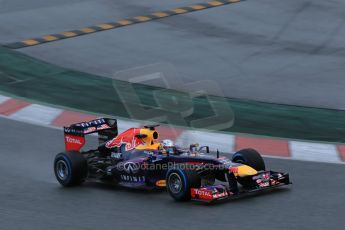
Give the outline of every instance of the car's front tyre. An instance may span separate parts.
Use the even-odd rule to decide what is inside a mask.
[[[199,188],[201,184],[201,179],[195,170],[191,168],[188,168],[188,165],[176,165],[176,166],[172,168],[168,171],[166,176],[167,190],[172,198],[177,201],[187,201],[191,199],[191,188]]]

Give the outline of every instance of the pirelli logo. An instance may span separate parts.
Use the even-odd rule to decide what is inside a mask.
[[[126,19],[122,19],[114,22],[104,23],[97,25],[83,28],[76,30],[60,32],[60,33],[45,35],[41,37],[28,39],[19,42],[9,43],[4,46],[12,49],[16,49],[38,45],[50,42],[60,41],[59,40],[71,38],[97,32],[108,30],[140,23],[148,22],[153,20],[157,20],[163,18],[170,17],[176,15],[188,13],[196,11],[204,10],[209,8],[221,6],[239,2],[242,0],[220,0],[218,1],[211,1],[203,3],[191,5],[186,7],[182,7],[164,11],[160,11],[154,12],[148,15],[142,15],[131,18]]]

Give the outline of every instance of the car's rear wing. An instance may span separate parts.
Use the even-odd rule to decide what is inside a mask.
[[[106,141],[114,138],[118,135],[117,120],[108,118],[101,118],[93,120],[86,122],[82,122],[74,124],[64,128],[64,138],[66,151],[73,151],[71,150],[79,151],[84,146],[85,142],[85,136],[94,133],[98,133],[98,138],[100,145]]]

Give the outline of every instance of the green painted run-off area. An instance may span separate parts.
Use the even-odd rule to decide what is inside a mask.
[[[230,121],[234,116],[234,122],[230,128],[226,128],[221,131],[254,134],[287,138],[306,139],[320,141],[345,142],[345,111],[281,105],[233,99],[226,99],[211,96],[207,97],[203,96],[192,97],[187,93],[183,93],[172,90],[165,90],[160,88],[138,84],[132,85],[126,82],[111,79],[66,69],[52,65],[4,48],[0,48],[0,93],[11,95],[35,101],[99,114],[143,120],[153,117],[163,119],[165,114],[170,118],[169,122],[175,125],[183,125],[197,127],[216,127],[217,124],[226,122],[224,116],[228,115]],[[157,101],[164,100],[168,102],[165,109],[157,105]],[[211,105],[216,106],[220,119],[214,117],[214,110]],[[133,89],[139,101],[134,100],[131,89]],[[229,113],[229,107],[234,114]],[[134,110],[128,108],[129,104]],[[121,91],[122,98],[118,95]]]

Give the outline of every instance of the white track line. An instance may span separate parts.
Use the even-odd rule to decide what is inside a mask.
[[[4,96],[0,95],[0,104],[10,99],[11,99],[11,98]]]
[[[323,143],[313,143],[294,140],[290,140],[289,142],[291,158],[280,157],[276,156],[264,156],[271,158],[276,158],[288,160],[309,161],[315,162],[344,164],[339,157],[336,145]],[[222,152],[229,153],[234,151],[235,139],[235,135],[212,132],[191,130],[185,130],[176,140],[177,145],[184,146],[188,146],[191,144],[198,143],[201,145],[206,145],[210,146],[212,151],[218,149]],[[62,129],[51,125],[51,124],[64,110],[36,104],[33,104],[18,111],[10,116],[6,116],[0,115],[0,117],[37,125],[49,128]],[[119,133],[133,127],[139,127],[142,123],[134,121],[118,119],[118,123]],[[12,98],[8,97],[0,95],[0,104]]]
[[[318,143],[312,143],[296,141],[291,141],[289,142],[292,158],[295,159],[308,161],[327,162],[331,162],[336,163],[340,162],[339,156],[335,145],[330,144]]]
[[[184,146],[188,146],[191,144],[198,143],[201,145],[209,145],[213,152],[217,149],[221,152],[232,152],[234,148],[234,141],[235,139],[233,135],[223,134],[210,132],[186,130],[178,137],[176,141],[177,145]]]
[[[38,124],[50,125],[55,118],[63,112],[63,110],[55,108],[39,105],[35,104],[33,104],[27,107],[26,107],[11,115],[10,118],[23,121],[26,122]]]

